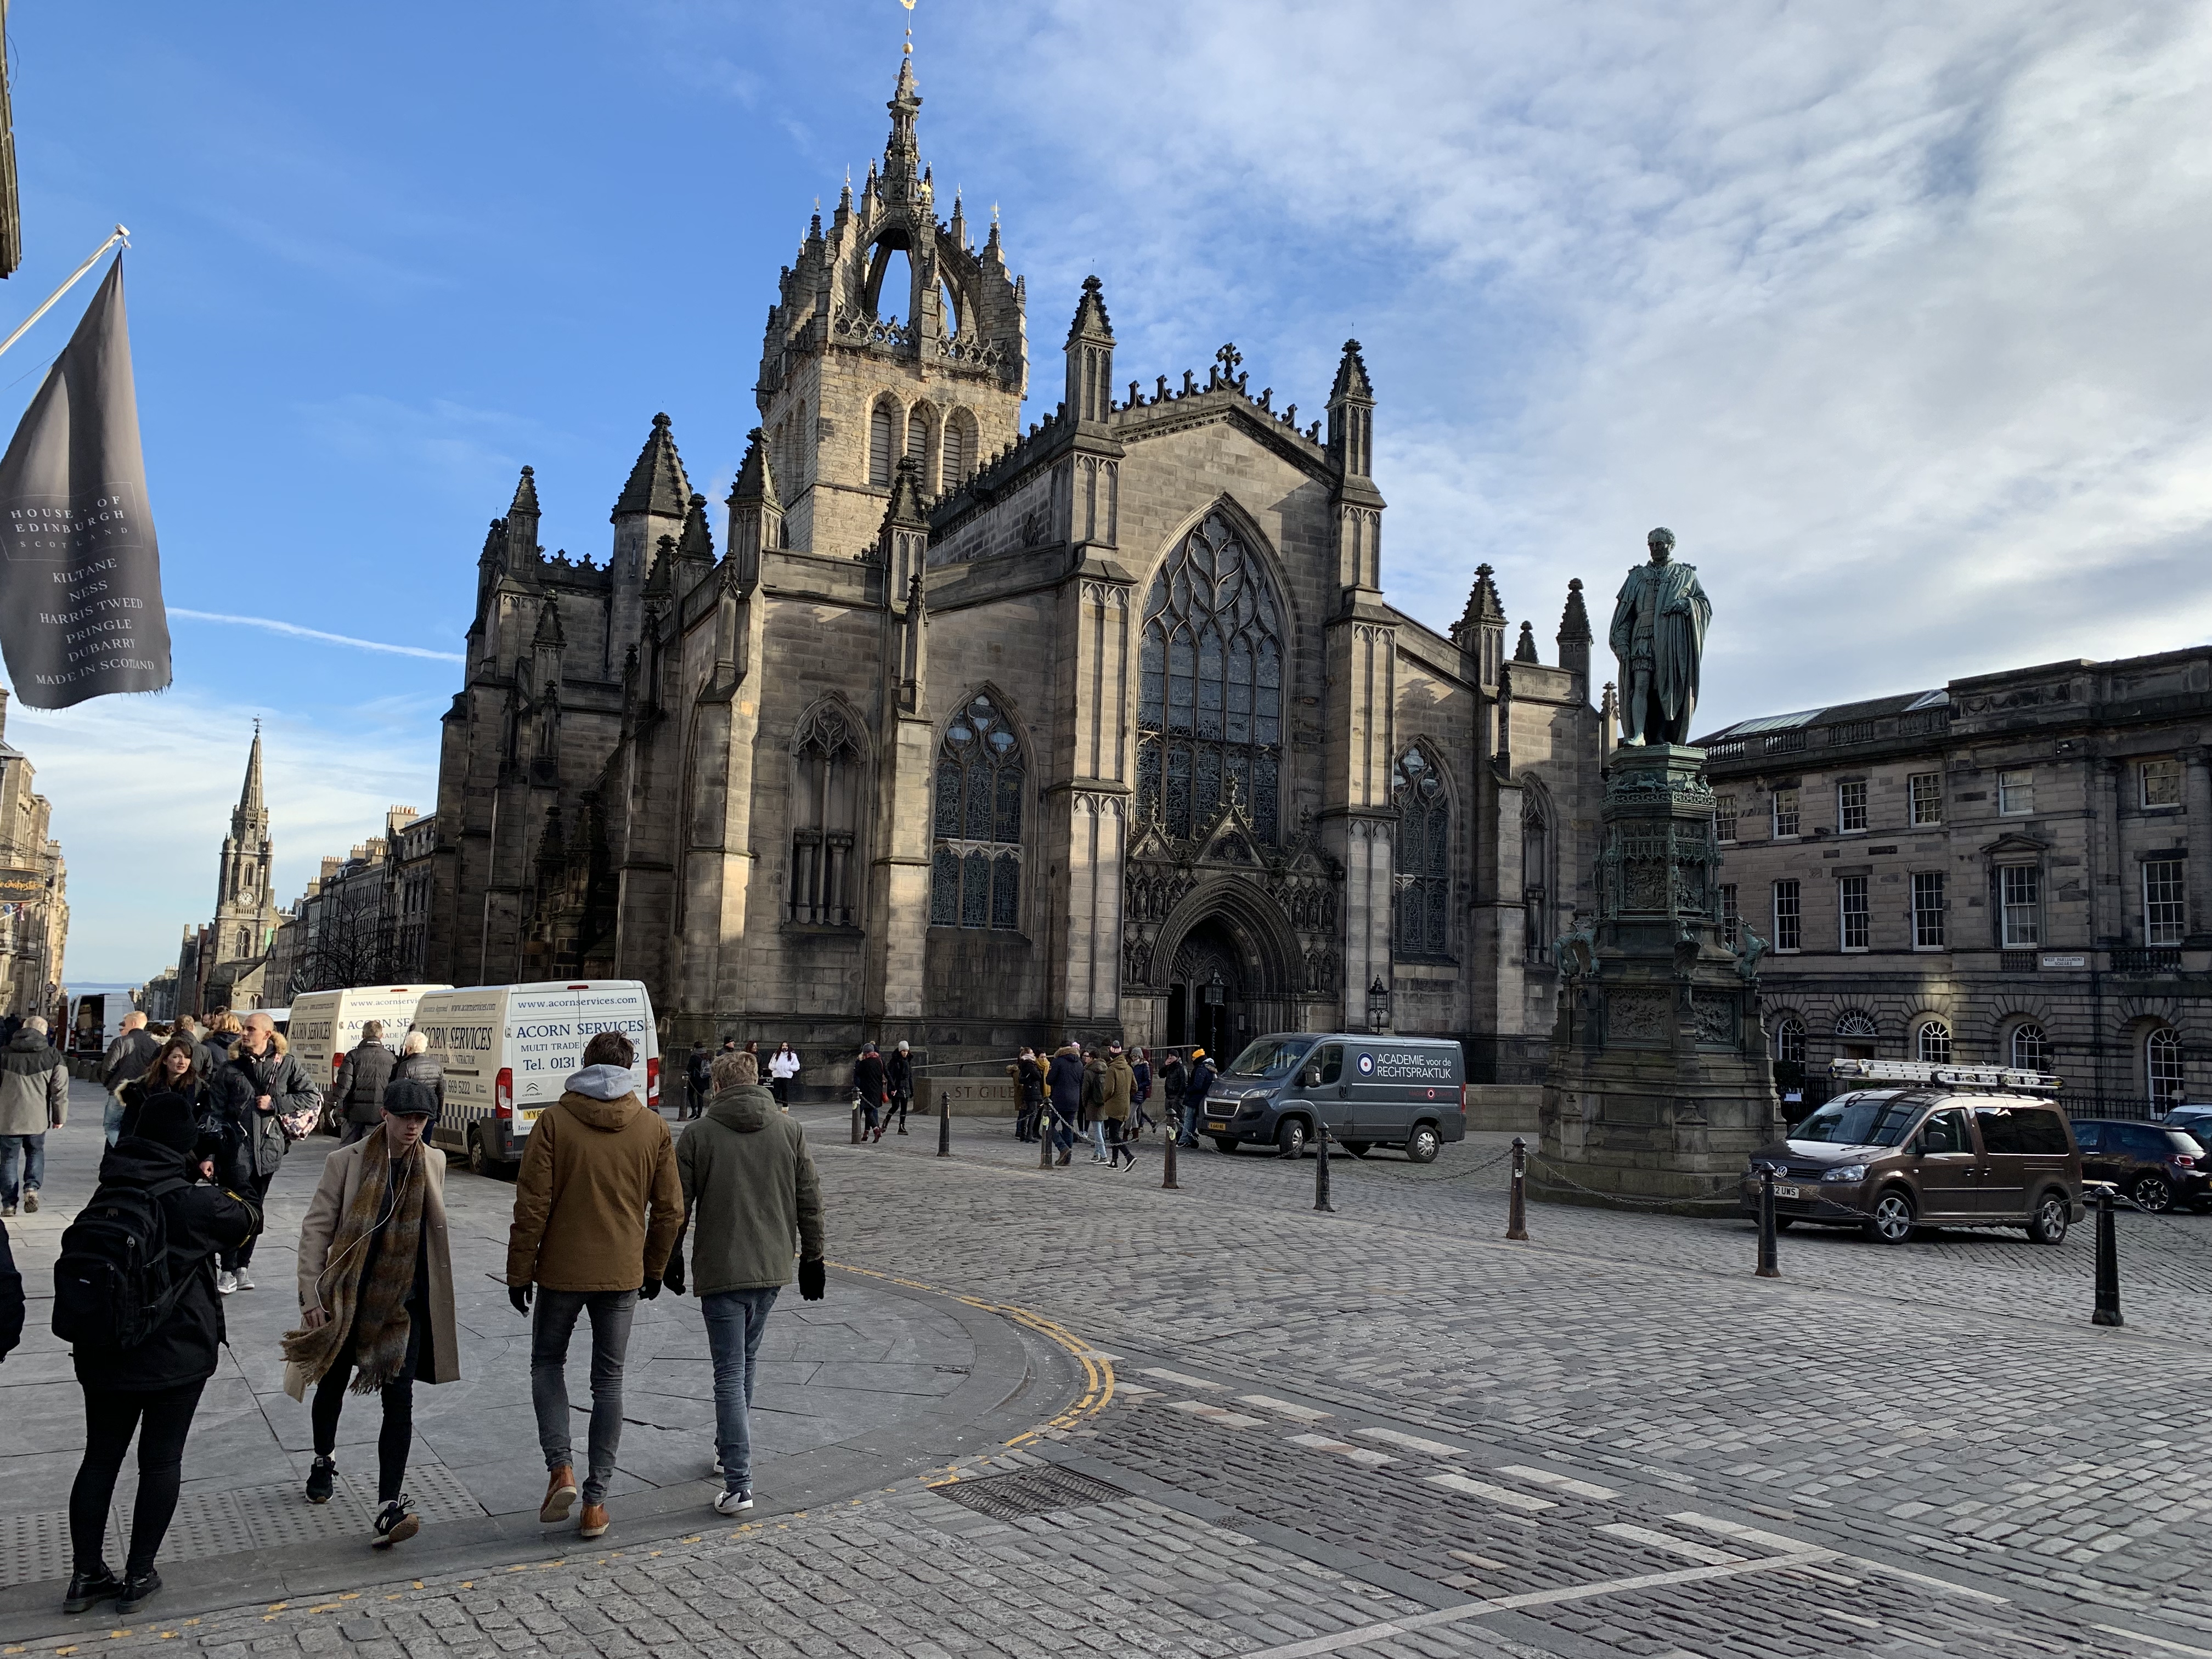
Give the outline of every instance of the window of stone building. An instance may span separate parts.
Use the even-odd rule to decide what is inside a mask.
[[[1732,947],[1739,946],[1741,939],[1741,916],[1739,908],[1738,887],[1737,884],[1722,884],[1719,887],[1721,903],[1721,928],[1724,939]]]
[[[2145,1072],[2150,1103],[2163,1110],[2185,1101],[2183,1049],[2180,1036],[2170,1027],[2158,1027],[2148,1033],[2144,1044]]]
[[[1950,1027],[1942,1020],[1932,1019],[1923,1023],[1918,1029],[1916,1040],[1917,1059],[1923,1063],[1948,1065],[1953,1059],[1953,1040]]]
[[[1875,1044],[1878,1039],[1878,1025],[1873,1017],[1861,1011],[1847,1011],[1838,1018],[1834,1029],[1838,1046],[1845,1059],[1874,1059]]]
[[[1146,601],[1142,647],[1139,738],[1138,811],[1176,837],[1189,837],[1206,828],[1227,791],[1233,788],[1259,838],[1272,843],[1279,838],[1283,653],[1277,604],[1260,562],[1224,515],[1212,513],[1167,556]]]
[[[1771,811],[1772,835],[1777,838],[1796,836],[1800,833],[1799,792],[1796,787],[1777,789],[1773,792]]]
[[[1845,951],[1866,951],[1870,945],[1870,914],[1868,876],[1854,875],[1838,878],[1839,906],[1839,937],[1841,948]]]
[[[2039,944],[2039,877],[2035,866],[2005,866],[1998,868],[2002,945],[2005,947],[2031,947]]]
[[[2168,757],[2142,761],[2138,769],[2140,804],[2146,809],[2175,807],[2181,805],[2181,767],[2179,759]]]
[[[947,726],[936,767],[931,909],[932,926],[1017,930],[1020,925],[1021,825],[1025,771],[1019,744],[992,696],[982,692]]]
[[[1793,1016],[1785,1016],[1777,1023],[1774,1036],[1774,1057],[1778,1060],[1800,1066],[1804,1065],[1807,1050],[1807,1030],[1802,1021]]]
[[[888,489],[892,483],[896,459],[899,409],[896,398],[887,392],[878,398],[870,416],[869,478],[872,487]]]
[[[855,854],[862,752],[859,735],[844,710],[825,706],[811,713],[793,740],[793,783],[791,878],[788,913],[793,922],[824,926],[854,926],[859,875]]]
[[[1524,793],[1521,812],[1525,960],[1534,964],[1550,962],[1553,940],[1550,914],[1551,881],[1551,831],[1543,803],[1533,791]],[[1436,842],[1449,848],[1449,819],[1437,829],[1433,819],[1444,810],[1440,783],[1429,811],[1431,822],[1425,849],[1431,867],[1437,868]],[[1426,758],[1417,748],[1402,759],[1393,795],[1402,799],[1405,793],[1404,769],[1407,761]],[[1404,843],[1401,841],[1401,882],[1405,877]],[[1439,880],[1438,890],[1448,895],[1449,881]],[[1448,854],[1438,873],[1449,872]],[[1437,939],[1448,944],[1447,935],[1438,931]],[[1401,838],[1406,809],[1401,805]]]
[[[1722,843],[1732,843],[1736,840],[1737,807],[1735,796],[1730,793],[1719,793],[1715,795],[1716,839]]]
[[[1912,774],[1908,779],[1911,823],[1914,827],[1940,825],[1943,822],[1942,780],[1939,773]]]
[[[2014,1067],[2040,1072],[2048,1070],[2051,1061],[2051,1046],[2044,1027],[2031,1022],[2023,1022],[2014,1026],[2008,1036],[2008,1061]]]
[[[2142,866],[2144,944],[2148,945],[2172,945],[2180,944],[2185,931],[2185,862],[2179,860],[2147,860]]]
[[[1773,885],[1773,920],[1775,948],[1778,952],[1799,951],[1802,947],[1801,883],[1794,878],[1776,881]]]
[[[942,456],[942,488],[948,492],[965,483],[974,473],[979,457],[978,429],[974,415],[966,409],[954,409],[945,422]]]
[[[1997,805],[2000,815],[2015,816],[2031,814],[2033,811],[2033,769],[2000,770],[1997,775]]]
[[[933,406],[926,401],[915,404],[908,413],[905,451],[907,458],[915,462],[921,484],[926,493],[933,493],[935,488],[930,478],[930,463],[937,453],[938,416]]]
[[[1448,796],[1432,757],[1418,744],[1400,757],[1394,775],[1393,801],[1401,816],[1395,843],[1395,955],[1413,957],[1440,957],[1449,954],[1450,824]],[[1522,825],[1524,867],[1524,956],[1536,950],[1532,936],[1543,931],[1535,914],[1544,902],[1547,833],[1540,806],[1524,799]]]
[[[1947,947],[1945,875],[1942,872],[1916,872],[1911,876],[1912,917],[1915,948],[1924,950],[1943,949]]]
[[[1868,785],[1863,780],[1841,782],[1838,786],[1838,829],[1842,833],[1862,832],[1867,829]]]

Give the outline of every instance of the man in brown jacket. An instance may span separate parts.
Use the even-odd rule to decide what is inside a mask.
[[[685,1212],[671,1133],[659,1114],[646,1109],[635,1085],[634,1045],[618,1032],[594,1036],[556,1106],[542,1113],[532,1126],[518,1176],[507,1276],[517,1312],[530,1313],[533,1285],[538,1291],[532,1348],[532,1399],[550,1480],[539,1520],[548,1525],[565,1520],[580,1493],[574,1471],[565,1364],[570,1340],[580,1315],[589,1314],[592,1335],[588,1473],[581,1488],[580,1537],[598,1538],[609,1529],[605,1496],[617,1461],[623,1417],[621,1378],[636,1300],[656,1297]]]

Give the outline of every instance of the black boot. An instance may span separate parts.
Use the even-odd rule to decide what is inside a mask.
[[[314,1459],[306,1484],[305,1495],[307,1501],[316,1504],[328,1504],[334,1493],[335,1461],[329,1455],[319,1455]]]
[[[149,1566],[143,1573],[127,1571],[121,1596],[116,1606],[117,1613],[127,1616],[158,1594],[162,1588],[162,1582],[157,1570]]]
[[[374,1526],[372,1547],[384,1548],[413,1537],[420,1529],[419,1519],[404,1495],[401,1498],[383,1504]]]
[[[79,1571],[73,1573],[65,1593],[64,1609],[65,1613],[74,1614],[86,1612],[100,1601],[119,1596],[125,1593],[125,1583],[102,1561],[95,1571]]]

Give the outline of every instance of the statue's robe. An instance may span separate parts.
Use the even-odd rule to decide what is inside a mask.
[[[1671,562],[1662,565],[1648,563],[1632,568],[1619,595],[1609,631],[1609,645],[1621,665],[1626,695],[1632,654],[1636,617],[1644,589],[1656,583],[1651,693],[1674,741],[1687,742],[1698,693],[1701,658],[1711,609],[1692,564]]]

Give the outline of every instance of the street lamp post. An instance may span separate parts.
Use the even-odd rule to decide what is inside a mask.
[[[1377,975],[1368,989],[1367,1021],[1370,1029],[1378,1031],[1388,1030],[1390,1024],[1390,990],[1383,979]]]

